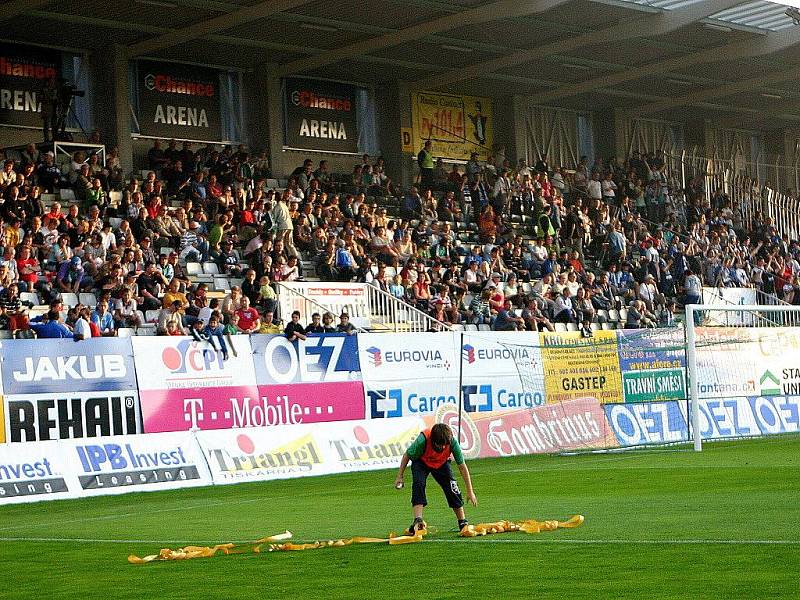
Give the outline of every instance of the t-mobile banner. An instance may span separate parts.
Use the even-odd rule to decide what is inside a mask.
[[[284,79],[286,128],[285,135],[286,145],[291,148],[356,153],[358,149],[358,139],[359,135],[357,114],[356,87],[340,83],[308,79]]]
[[[457,349],[460,337],[448,334],[409,333],[396,335],[374,334],[358,334],[359,355],[369,418],[388,418],[406,416],[418,416],[433,412],[439,405],[447,403],[458,403],[458,360]]]
[[[37,47],[0,43],[0,124],[41,128],[42,124],[40,113],[43,93],[49,80],[55,80],[61,76],[61,53],[55,50]]]
[[[467,458],[500,457],[599,448],[617,447],[618,443],[606,420],[602,405],[596,398],[583,398],[536,407],[531,409],[506,412],[462,414],[460,443]],[[446,423],[458,431],[458,407],[454,405],[443,405],[424,419],[429,426],[438,422]]]
[[[205,460],[193,435],[188,433],[168,433],[132,436],[119,436],[91,442],[74,440],[62,443],[62,451],[72,473],[77,475],[80,494],[84,496],[119,494],[137,491],[147,491],[204,486],[212,483]]]
[[[215,141],[222,138],[221,123],[220,76],[217,70],[190,65],[139,60],[136,64],[137,76],[139,132],[143,135],[171,138]]]
[[[71,392],[17,395],[7,395],[4,399],[6,418],[4,422],[6,438],[9,442],[32,442],[65,439],[92,438],[119,435],[130,435],[142,432],[138,395],[136,391],[121,390],[117,391]]]
[[[252,356],[252,350],[248,336],[236,336],[232,338],[228,360],[224,359],[223,353],[207,342],[197,342],[189,337],[141,337],[132,338],[138,382],[140,390],[164,390],[173,389],[186,390],[194,388],[254,386],[256,382]]]
[[[76,479],[70,476],[62,446],[55,441],[21,445],[0,445],[0,504],[31,502],[49,499],[74,498],[79,496]]]
[[[3,390],[5,394],[38,394],[49,393],[62,394],[66,389],[70,392],[82,392],[132,390],[137,388],[132,346],[129,339],[109,338],[97,338],[79,343],[64,339],[28,340],[9,340],[2,343],[3,366],[2,370]]]

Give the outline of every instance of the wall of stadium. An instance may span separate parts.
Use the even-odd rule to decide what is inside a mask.
[[[405,448],[421,429],[438,421],[461,427],[461,443],[467,457],[492,457],[681,442],[689,439],[685,352],[682,330],[600,331],[587,340],[574,333],[503,333],[499,332],[327,335],[292,343],[279,335],[234,336],[228,361],[210,345],[176,337],[147,337],[76,342],[64,340],[9,340],[0,345],[0,503],[19,502],[325,474],[397,466]],[[768,435],[800,431],[800,329],[698,328],[698,363],[702,436],[707,439]]]

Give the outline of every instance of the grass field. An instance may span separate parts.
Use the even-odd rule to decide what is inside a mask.
[[[102,498],[0,507],[0,598],[258,598],[307,597],[383,599],[422,598],[799,598],[798,575],[800,564],[800,436],[708,444],[700,454],[684,449],[561,457],[536,456],[471,462],[479,507],[467,510],[471,522],[532,518],[560,518],[579,512],[587,518],[582,528],[531,535],[518,533],[463,540],[456,536],[454,518],[431,479],[426,520],[435,531],[422,543],[403,546],[366,545],[288,553],[249,554],[136,566],[127,564],[127,554],[154,554],[161,548],[196,543],[248,540],[290,529],[298,541],[356,535],[383,536],[410,524],[409,487],[399,492],[392,487],[395,471],[387,471]]]

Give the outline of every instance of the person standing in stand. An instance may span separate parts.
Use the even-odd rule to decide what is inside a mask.
[[[435,163],[432,151],[432,144],[431,140],[426,140],[422,149],[417,156],[417,160],[420,171],[420,186],[423,191],[432,188],[434,181],[434,169]]]
[[[458,521],[459,531],[468,525],[464,510],[464,502],[459,488],[450,468],[449,460],[452,455],[461,473],[467,493],[467,498],[473,506],[477,506],[477,499],[472,486],[471,477],[458,441],[454,436],[452,430],[448,425],[439,423],[421,433],[404,453],[395,482],[395,487],[400,490],[404,485],[404,472],[410,460],[413,479],[411,500],[413,508],[414,521],[407,531],[411,536],[427,528],[423,519],[423,509],[427,505],[426,490],[427,475],[431,474],[443,490],[449,506],[454,512]]]

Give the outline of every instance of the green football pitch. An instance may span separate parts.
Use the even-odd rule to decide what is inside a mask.
[[[454,519],[434,481],[430,480],[426,518],[433,533],[422,543],[401,546],[363,545],[296,552],[231,555],[188,561],[129,565],[126,556],[153,554],[163,547],[250,540],[289,529],[299,542],[359,535],[383,537],[410,524],[409,486],[400,491],[393,489],[394,470],[79,500],[0,507],[0,598],[309,598],[543,598],[788,598],[800,596],[800,436],[784,436],[767,439],[707,444],[701,454],[687,448],[572,456],[534,456],[470,462],[479,505],[467,511],[471,523],[508,519],[565,519],[576,512],[586,516],[582,528],[530,535],[517,533],[466,539],[457,538]]]

